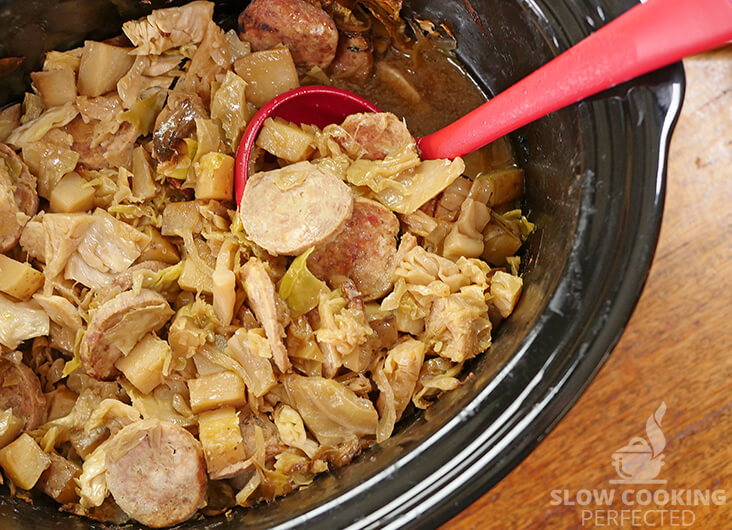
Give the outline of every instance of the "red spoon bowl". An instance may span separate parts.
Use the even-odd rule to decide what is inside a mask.
[[[342,122],[348,115],[363,112],[381,112],[379,108],[367,100],[349,91],[329,86],[313,85],[293,89],[274,98],[260,108],[248,124],[243,134],[237,153],[235,171],[235,185],[236,205],[240,204],[247,178],[250,159],[258,134],[267,118],[278,117],[297,124],[309,124],[322,128],[329,124]]]

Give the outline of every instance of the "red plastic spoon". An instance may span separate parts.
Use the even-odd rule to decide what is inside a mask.
[[[496,139],[552,112],[633,78],[678,61],[684,57],[720,46],[732,39],[732,0],[649,0],[634,7],[491,100],[443,129],[416,139],[423,159],[454,158],[474,151]],[[293,122],[314,124],[321,127],[330,123],[340,123],[348,114],[380,110],[373,104],[348,91],[326,86],[308,86],[295,89],[276,97],[260,109],[247,126],[238,149],[235,180],[237,205],[241,198],[246,181],[250,154],[263,123],[269,117],[279,117]]]

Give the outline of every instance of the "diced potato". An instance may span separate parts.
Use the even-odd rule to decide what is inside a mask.
[[[33,268],[30,264],[17,261],[3,254],[0,254],[0,291],[23,301],[27,300],[44,284],[44,274]]]
[[[183,201],[179,202],[168,203],[163,211],[161,234],[164,236],[183,236],[190,233],[200,233],[202,229],[202,218],[199,211],[198,204],[194,201]]]
[[[100,42],[85,41],[79,68],[78,81],[78,90],[81,95],[88,96],[98,96],[115,89],[120,78],[129,71],[134,61],[134,56],[129,54],[130,49],[114,46]]]
[[[65,175],[51,191],[49,205],[51,212],[60,213],[85,212],[95,207],[95,195],[93,186],[87,185],[87,181],[76,172],[72,172]]]
[[[4,447],[13,441],[20,433],[24,425],[24,421],[20,418],[12,413],[12,409],[6,409],[0,413],[0,448]]]
[[[521,278],[502,271],[497,271],[493,276],[491,280],[490,291],[493,305],[498,309],[502,317],[507,318],[513,311],[522,291],[523,282]]]
[[[196,176],[195,195],[198,200],[230,200],[233,198],[234,172],[235,161],[233,157],[219,152],[211,152],[202,156],[199,162],[195,164]]]
[[[157,337],[150,332],[130,351],[128,355],[118,360],[115,365],[136,388],[144,394],[149,393],[163,381],[163,370],[167,360],[171,358],[171,349],[168,342]]]
[[[176,247],[156,229],[149,226],[145,228],[145,234],[150,237],[150,243],[143,251],[141,255],[138,259],[139,262],[148,261],[161,261],[172,265],[177,264],[180,260],[180,256]]]
[[[523,171],[519,168],[510,168],[504,170],[492,172],[479,176],[476,180],[476,184],[481,183],[479,195],[472,197],[475,201],[483,202],[492,207],[498,205],[504,204],[521,198],[523,191]]]
[[[23,433],[14,441],[0,450],[0,466],[16,486],[28,490],[33,488],[44,470],[50,466],[51,462],[49,456],[44,452],[30,435]]]
[[[238,414],[233,407],[224,407],[214,410],[201,413],[199,417],[199,436],[203,449],[210,479],[219,479],[228,478],[243,471],[252,465],[246,458],[246,452],[239,424]]]
[[[293,123],[277,118],[268,118],[264,123],[257,139],[256,145],[277,157],[290,162],[304,161],[313,152],[315,136],[312,132],[308,131]]]
[[[48,414],[47,420],[50,421],[66,416],[70,413],[78,396],[76,393],[69,389],[62,386],[55,390],[46,394]]]
[[[147,153],[142,146],[137,146],[133,152],[132,172],[133,174],[131,186],[132,192],[134,196],[140,199],[151,199],[155,197],[157,192],[153,177],[153,172],[148,157]]]
[[[75,72],[70,69],[57,69],[53,70],[30,73],[31,79],[46,107],[52,107],[61,105],[75,101],[77,95],[76,78]]]
[[[507,257],[512,256],[518,251],[522,243],[520,239],[496,223],[490,223],[484,228],[483,235],[484,249],[481,257],[490,265],[499,266],[505,264]]]
[[[76,483],[75,479],[81,474],[81,468],[70,461],[54,452],[46,453],[50,460],[50,466],[43,472],[38,480],[37,485],[38,489],[59,503],[64,504],[78,501],[78,496],[76,492]]]
[[[180,288],[187,291],[204,293],[209,294],[213,294],[213,282],[211,272],[205,269],[194,259],[189,258],[184,261],[182,272],[178,280]]]
[[[230,406],[240,406],[246,403],[245,385],[239,376],[229,370],[219,373],[188,380],[191,408],[196,413],[221,407]]]
[[[247,82],[246,93],[247,100],[257,106],[261,106],[278,95],[299,86],[299,81],[296,69],[289,50],[285,46],[268,50],[253,52],[237,60],[234,64],[234,71]]]

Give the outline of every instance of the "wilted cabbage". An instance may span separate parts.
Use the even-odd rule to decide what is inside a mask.
[[[308,429],[313,432],[321,444],[333,446],[345,443],[354,437],[367,436],[375,436],[378,423],[378,415],[371,401],[361,398],[335,380],[318,377],[306,377],[295,375],[284,376],[284,384],[289,400],[299,413]]]
[[[61,106],[54,107],[46,111],[37,118],[29,121],[12,132],[7,139],[7,143],[17,148],[23,148],[29,143],[41,140],[51,129],[64,126],[73,120],[78,114],[77,108],[71,103],[67,103]]]
[[[26,339],[48,335],[50,323],[48,315],[36,301],[21,302],[15,301],[0,293],[0,330],[0,344],[11,350],[15,349]]]
[[[133,53],[138,55],[153,54],[160,54],[169,49],[192,43],[200,43],[204,37],[213,15],[213,2],[195,1],[184,6],[162,10],[157,10],[143,19],[125,22],[122,29],[125,34],[136,47]]]
[[[321,295],[329,292],[327,285],[312,274],[307,267],[307,258],[315,249],[312,247],[293,260],[285,275],[280,281],[278,291],[279,295],[288,305],[294,318],[301,316],[317,306]]]
[[[248,112],[245,92],[246,82],[233,72],[228,71],[222,83],[213,96],[211,104],[211,117],[220,121],[225,132],[229,146],[234,153],[238,147],[241,136],[248,120]]]

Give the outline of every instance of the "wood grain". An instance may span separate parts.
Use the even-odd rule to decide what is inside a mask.
[[[633,520],[604,521],[598,510],[640,510],[640,517],[651,509],[684,509],[692,512],[685,517],[696,528],[732,528],[732,299],[732,46],[685,60],[687,91],[680,119],[671,143],[665,211],[660,238],[648,282],[625,332],[611,356],[583,396],[549,436],[498,485],[442,527],[446,530],[525,528],[634,528]],[[645,437],[645,422],[663,401],[668,407],[661,426],[666,438],[663,467],[658,478],[668,480],[664,486],[617,486],[608,481],[618,478],[611,463],[612,454],[635,437]],[[624,489],[696,489],[725,490],[725,504],[687,506],[624,505],[620,496]],[[552,504],[551,491],[568,489],[571,500],[579,490],[617,489],[612,506]],[[659,528],[679,528],[684,521],[660,521],[661,513],[655,512],[639,526]]]

